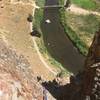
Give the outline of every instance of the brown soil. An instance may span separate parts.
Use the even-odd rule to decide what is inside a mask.
[[[0,11],[0,33],[1,31],[0,35],[3,36],[4,41],[9,45],[15,49],[15,50],[21,54],[22,54],[28,59],[32,69],[35,74],[39,76],[40,75],[46,78],[47,79],[51,79],[55,76],[51,74],[48,69],[46,69],[41,61],[40,61],[35,49],[30,35],[30,31],[29,22],[28,23],[27,18],[30,13],[32,14],[33,8],[31,5],[26,5],[16,4],[10,3],[9,0],[3,0],[1,1],[0,2],[0,6],[1,4]]]

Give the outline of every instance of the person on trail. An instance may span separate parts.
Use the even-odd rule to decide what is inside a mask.
[[[48,100],[47,97],[47,91],[43,86],[43,100]]]

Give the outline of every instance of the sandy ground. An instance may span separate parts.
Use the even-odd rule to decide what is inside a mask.
[[[3,0],[1,1],[0,2],[0,32],[1,32],[0,34],[7,44],[11,46],[13,48],[18,52],[23,55],[29,60],[31,67],[33,71],[36,75],[40,75],[46,78],[47,79],[52,79],[54,76],[49,70],[44,67],[44,65],[39,58],[39,57],[36,51],[30,35],[30,29],[29,22],[27,20],[28,15],[33,13],[33,6],[28,5],[26,6],[27,5],[16,4],[16,5],[12,3],[13,4],[9,3],[9,0],[7,1],[8,0]],[[14,0],[13,1],[14,3]]]

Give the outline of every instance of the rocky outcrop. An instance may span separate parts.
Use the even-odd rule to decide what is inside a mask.
[[[97,32],[96,32],[93,42],[89,50],[89,52],[86,60],[85,67],[85,75],[83,85],[83,89],[85,97],[85,100],[100,100],[100,30]]]
[[[30,65],[23,55],[20,55],[16,54],[16,51],[11,49],[12,48],[7,47],[3,41],[1,39],[0,42],[0,100],[43,100],[42,88],[40,84],[38,83],[37,82],[35,77],[31,70]]]

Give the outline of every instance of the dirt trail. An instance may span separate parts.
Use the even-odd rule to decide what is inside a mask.
[[[53,71],[51,67],[49,66],[48,65],[44,59],[42,55],[39,50],[39,48],[35,40],[37,38],[33,37],[32,36],[32,40],[34,44],[34,46],[39,57],[39,58],[44,65],[46,69],[47,68],[52,74],[57,75],[57,72]],[[33,25],[34,24],[30,23],[30,31],[33,32],[34,30],[33,29]]]
[[[16,5],[10,2],[10,3],[6,1],[5,2],[7,3],[1,2],[0,2],[3,6],[3,8],[0,8],[0,28],[1,30],[5,30],[5,32],[1,33],[0,34],[3,34],[0,36],[4,36],[0,38],[2,38],[6,41],[4,42],[8,42],[11,47],[15,48],[15,50],[19,52],[19,53],[23,55],[29,60],[31,68],[32,68],[34,73],[37,75],[44,77],[48,80],[53,79],[55,77],[54,72],[52,75],[50,69],[46,68],[43,62],[39,57],[38,53],[37,55],[36,47],[33,42],[32,37],[30,35],[30,24],[27,20],[27,19],[29,15],[29,14],[33,14],[33,11],[36,9],[32,7],[34,6],[18,3]],[[47,65],[50,66],[51,68],[51,65]],[[38,51],[39,53],[39,50]]]
[[[83,15],[92,14],[100,16],[100,12],[92,11],[87,10],[76,6],[77,5],[72,4],[69,8],[65,9],[72,12],[76,14],[82,14]]]

